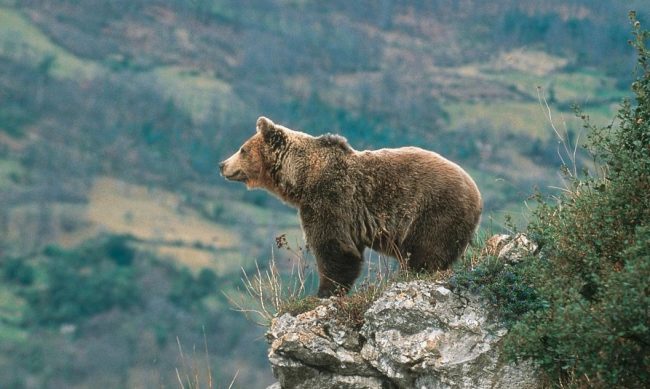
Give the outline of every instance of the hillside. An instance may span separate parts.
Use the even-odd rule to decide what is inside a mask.
[[[606,1],[548,1],[535,6],[504,0],[488,4],[480,1],[332,1],[325,5],[310,1],[158,0],[80,1],[58,0],[0,0],[0,268],[4,274],[17,263],[27,263],[35,274],[29,284],[21,284],[20,278],[0,283],[0,339],[4,339],[0,365],[1,387],[39,387],[49,382],[54,387],[87,387],[101,374],[101,366],[70,367],[90,353],[93,336],[109,344],[121,340],[120,353],[103,353],[109,365],[128,356],[131,369],[114,368],[104,382],[144,382],[174,386],[174,367],[178,367],[175,337],[192,339],[186,347],[203,346],[202,325],[223,332],[206,336],[211,357],[222,362],[232,353],[242,356],[231,363],[219,363],[219,379],[227,384],[241,366],[265,366],[263,343],[247,342],[262,333],[228,310],[221,290],[235,294],[241,270],[267,263],[275,237],[283,233],[294,247],[302,244],[295,213],[268,195],[225,183],[218,175],[216,165],[252,133],[258,115],[313,134],[331,131],[344,135],[356,149],[417,145],[440,152],[469,169],[485,197],[484,228],[502,230],[505,211],[521,224],[528,218],[522,203],[535,186],[545,191],[562,181],[558,176],[557,140],[550,121],[573,142],[586,138],[580,122],[573,119],[572,104],[579,104],[596,124],[608,124],[628,89],[634,57],[625,43],[628,38],[627,8],[637,8],[641,20],[650,14],[650,6],[641,0],[622,5]],[[28,296],[48,286],[51,258],[70,258],[114,235],[123,236],[138,255],[131,282],[146,285],[150,273],[167,287],[141,290],[141,304],[108,306],[104,311],[45,324],[29,316],[40,306]],[[172,292],[171,283],[196,280],[205,268],[218,279],[211,292],[196,298],[196,291]],[[19,368],[21,356],[41,354],[40,341],[59,346],[66,357],[45,356],[26,373]],[[124,334],[137,338],[134,325],[146,322],[141,352],[131,354]],[[238,376],[241,385],[272,381],[269,371]],[[161,308],[165,313],[164,332],[155,322]],[[60,337],[68,323],[75,326],[74,336]],[[220,338],[241,339],[220,350]],[[551,106],[552,120],[540,102],[540,93]],[[126,322],[115,335],[106,323]],[[160,364],[147,364],[151,354],[162,356]],[[67,372],[58,382],[48,381],[62,369]],[[276,254],[285,268],[289,253]],[[100,268],[112,260],[97,261]],[[193,295],[199,304],[188,304]]]

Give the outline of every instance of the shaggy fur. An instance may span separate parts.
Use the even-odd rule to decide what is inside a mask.
[[[457,165],[435,153],[414,147],[368,151],[357,151],[351,148],[345,138],[335,135],[315,137],[277,125],[267,118],[260,117],[257,122],[257,133],[245,143],[240,150],[219,165],[223,176],[230,180],[245,182],[248,188],[264,188],[298,209],[306,241],[316,258],[320,277],[318,296],[327,297],[339,291],[347,292],[360,273],[363,251],[367,247],[396,258],[409,269],[431,271],[447,269],[462,253],[470,241],[479,222],[482,206],[481,196],[474,182],[466,172]]]

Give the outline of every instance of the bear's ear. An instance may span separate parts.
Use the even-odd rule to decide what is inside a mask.
[[[259,132],[263,133],[270,128],[274,128],[274,123],[269,119],[263,116],[261,116],[257,119],[256,126],[257,132]]]
[[[282,129],[274,124],[271,120],[263,116],[258,118],[257,123],[257,132],[261,134],[265,142],[273,148],[278,149],[286,144],[286,135]]]

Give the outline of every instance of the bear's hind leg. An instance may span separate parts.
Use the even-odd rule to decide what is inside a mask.
[[[361,270],[362,258],[358,249],[351,245],[347,245],[335,239],[331,239],[326,242],[311,246],[316,258],[319,272],[319,287],[317,296],[321,298],[326,298],[338,293],[343,294],[347,293],[350,289],[359,275]]]
[[[405,250],[408,254],[407,268],[411,271],[418,273],[425,272],[429,273],[448,269],[452,264],[462,253],[461,244],[457,242],[447,242],[433,239],[424,241],[414,242],[410,245],[406,246]]]

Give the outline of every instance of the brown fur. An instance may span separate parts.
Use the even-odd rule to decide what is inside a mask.
[[[457,165],[435,153],[414,147],[368,151],[357,151],[351,148],[345,139],[336,135],[312,136],[277,125],[261,116],[257,122],[257,133],[245,143],[240,150],[220,165],[222,173],[227,179],[245,182],[248,188],[264,188],[298,209],[306,241],[316,257],[320,277],[319,296],[326,297],[341,289],[344,293],[352,286],[360,271],[364,248],[370,248],[395,257],[409,269],[431,271],[447,269],[463,252],[470,241],[478,224],[482,208],[481,196],[474,182],[466,172]]]

